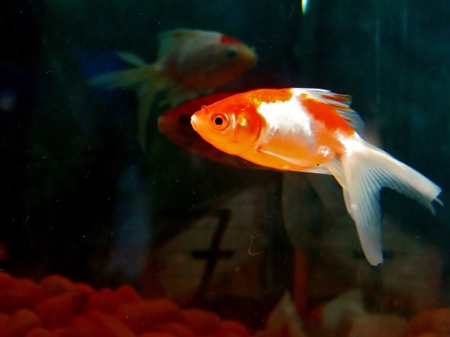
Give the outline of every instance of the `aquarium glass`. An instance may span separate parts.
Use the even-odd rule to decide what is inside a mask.
[[[0,53],[0,335],[10,337],[78,337],[97,336],[144,337],[353,336],[442,336],[450,332],[450,215],[449,206],[450,124],[449,103],[450,81],[450,2],[446,0],[211,0],[5,0],[0,15],[2,46]],[[202,126],[191,124],[191,116],[209,115]]]

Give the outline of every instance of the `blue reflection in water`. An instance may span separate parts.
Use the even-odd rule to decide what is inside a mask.
[[[134,165],[127,165],[126,168],[118,179],[117,187],[118,191],[117,205],[115,211],[115,220],[113,226],[114,237],[113,242],[113,248],[107,270],[112,273],[118,273],[131,278],[138,276],[145,261],[145,257],[146,253],[149,248],[152,236],[151,227],[151,217],[148,205],[150,200],[148,190],[143,188],[141,172],[138,166]]]

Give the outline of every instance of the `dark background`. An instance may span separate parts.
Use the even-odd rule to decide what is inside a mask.
[[[4,3],[0,15],[0,30],[3,36],[0,54],[0,101],[13,101],[13,107],[0,103],[0,194],[0,240],[6,244],[7,254],[1,267],[19,274],[40,277],[53,271],[98,285],[114,282],[104,266],[109,263],[111,246],[119,243],[133,245],[144,252],[173,235],[174,223],[185,217],[193,217],[217,204],[233,192],[255,184],[271,184],[282,179],[279,173],[241,170],[223,166],[197,158],[172,144],[157,130],[155,114],[148,154],[142,154],[135,136],[135,96],[127,91],[101,92],[87,85],[86,81],[92,75],[121,67],[113,52],[121,50],[132,51],[150,61],[155,60],[157,49],[157,33],[176,28],[194,28],[220,31],[238,38],[257,49],[259,65],[235,85],[242,90],[263,87],[319,87],[353,95],[353,106],[367,123],[368,135],[387,151],[424,174],[442,187],[444,203],[450,186],[448,172],[450,161],[449,133],[450,45],[450,3],[445,0],[358,1],[344,0],[312,0],[306,15],[302,15],[300,1],[229,0],[203,1],[73,1],[17,0]],[[438,215],[434,218],[412,201],[390,194],[382,199],[384,211],[395,216],[405,228],[438,246],[448,265],[449,207],[438,207]],[[129,281],[137,272],[138,264],[126,273]],[[138,221],[147,225],[134,227]]]

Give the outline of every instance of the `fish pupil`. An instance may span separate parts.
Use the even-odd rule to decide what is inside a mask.
[[[190,119],[191,119],[190,115],[187,114],[183,114],[178,117],[178,123],[182,126],[186,127],[190,125]]]
[[[220,126],[224,123],[224,121],[222,117],[218,116],[216,117],[215,117],[214,121],[215,125]]]

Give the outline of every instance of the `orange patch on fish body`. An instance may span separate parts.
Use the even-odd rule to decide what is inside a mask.
[[[268,103],[284,102],[289,100],[293,97],[293,93],[291,89],[262,89],[258,90],[252,91],[244,95],[246,98],[258,106],[262,103]]]
[[[326,128],[330,131],[338,131],[342,132],[346,135],[350,135],[356,133],[345,120],[338,113],[334,107],[328,104],[319,101],[313,98],[309,98],[306,94],[302,94],[300,98],[301,103],[308,111],[315,120],[323,123]]]

